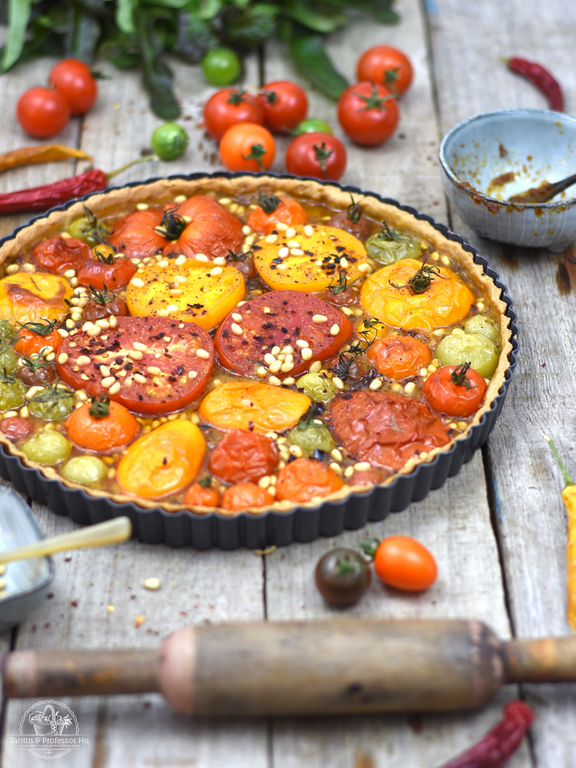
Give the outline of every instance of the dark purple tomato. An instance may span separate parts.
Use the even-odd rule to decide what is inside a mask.
[[[367,590],[371,582],[371,569],[360,553],[350,548],[338,547],[327,552],[319,559],[315,571],[315,579],[316,585],[321,594],[328,602],[338,605],[350,605],[358,601]]]

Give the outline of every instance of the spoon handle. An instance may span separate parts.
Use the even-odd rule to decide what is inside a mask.
[[[42,540],[20,547],[5,551],[0,553],[0,564],[6,563],[18,560],[46,556],[62,551],[101,546],[126,541],[132,534],[132,525],[129,517],[119,517],[108,521],[76,530],[65,534]]]

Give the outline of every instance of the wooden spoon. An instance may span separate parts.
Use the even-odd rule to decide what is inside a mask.
[[[576,183],[576,173],[564,179],[554,183],[545,181],[538,187],[529,189],[528,191],[520,194],[511,196],[507,201],[515,203],[528,203],[530,204],[543,203],[548,201],[561,192]]]
[[[58,552],[100,546],[122,542],[130,538],[132,531],[132,525],[129,517],[120,517],[111,520],[47,539],[42,540],[6,551],[0,552],[0,564],[6,563],[18,560],[47,556]]]

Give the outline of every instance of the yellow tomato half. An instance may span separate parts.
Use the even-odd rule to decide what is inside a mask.
[[[308,409],[311,403],[310,398],[303,394],[264,383],[247,381],[225,383],[217,387],[205,397],[200,406],[200,413],[205,420],[216,427],[226,430],[239,429],[254,429],[259,432],[265,432],[286,429],[295,426]]]
[[[266,242],[269,237],[258,240],[254,248],[254,261],[256,269],[268,286],[274,290],[290,289],[306,292],[320,292],[328,288],[330,284],[337,285],[341,273],[349,283],[364,274],[359,266],[367,263],[367,255],[364,246],[356,237],[338,228],[319,225],[307,225],[290,228],[288,238],[285,232],[281,232],[274,243]]]
[[[138,439],[126,450],[119,463],[117,473],[117,480],[123,491],[146,498],[156,498],[182,489],[193,481],[201,465],[206,448],[206,442],[199,428],[189,421],[179,419],[164,424]]]
[[[417,329],[431,330],[458,322],[467,316],[475,299],[474,294],[450,269],[435,266],[430,285],[421,293],[414,293],[408,284],[413,275],[423,267],[422,262],[412,259],[403,259],[377,271],[366,280],[361,289],[361,303],[366,313],[391,326],[407,329]]]
[[[16,273],[0,280],[0,319],[11,319],[24,323],[41,321],[42,319],[61,320],[67,315],[69,310],[66,301],[72,299],[73,289],[66,279],[55,275],[44,273]]]
[[[193,321],[206,330],[214,328],[233,310],[237,303],[243,299],[245,292],[244,278],[237,268],[228,265],[218,266],[210,263],[193,260],[188,260],[178,267],[173,260],[166,266],[161,266],[162,262],[154,264],[139,272],[133,277],[127,288],[126,299],[131,316],[159,316],[180,321]]]

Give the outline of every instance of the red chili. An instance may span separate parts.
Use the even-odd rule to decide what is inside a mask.
[[[444,764],[441,768],[503,768],[516,750],[527,732],[534,717],[532,710],[522,701],[512,701],[505,706],[503,718],[496,726],[486,733],[482,739],[475,745],[449,762]]]
[[[95,169],[79,175],[61,180],[54,183],[0,195],[0,214],[10,214],[24,211],[37,210],[43,211],[89,193],[105,189],[108,185],[108,177],[103,171]]]
[[[508,67],[512,70],[524,76],[548,97],[550,109],[562,112],[564,111],[564,102],[561,87],[552,74],[541,65],[518,57],[514,57],[507,61]]]

